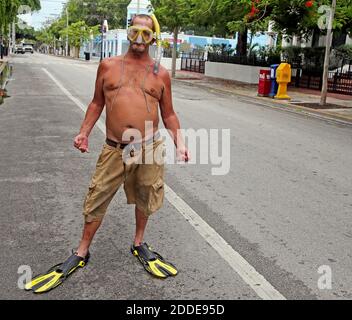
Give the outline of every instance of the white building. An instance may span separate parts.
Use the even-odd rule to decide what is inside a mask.
[[[151,10],[152,12],[152,7],[150,1],[148,0],[132,0],[128,6],[127,9],[127,18],[126,29],[128,28],[128,24],[134,15],[139,14],[150,14]]]

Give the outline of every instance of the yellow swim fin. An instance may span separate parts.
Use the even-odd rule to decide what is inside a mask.
[[[25,285],[24,289],[28,291],[32,291],[34,293],[42,293],[47,292],[53,289],[62,283],[71,274],[78,268],[81,268],[85,266],[89,260],[90,254],[88,253],[86,257],[82,258],[74,253],[64,262],[56,265],[49,269],[46,273],[36,276],[29,282]]]
[[[149,247],[147,243],[143,243],[139,246],[132,246],[131,249],[132,254],[137,257],[147,272],[148,272],[154,276],[160,278],[166,278],[170,276],[177,276],[178,272],[177,268],[172,264],[164,260],[164,259],[161,255],[154,251]]]

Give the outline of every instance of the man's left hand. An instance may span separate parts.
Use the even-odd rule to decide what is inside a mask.
[[[191,159],[189,151],[185,146],[179,146],[181,147],[177,147],[176,153],[177,157],[177,160],[187,162]]]

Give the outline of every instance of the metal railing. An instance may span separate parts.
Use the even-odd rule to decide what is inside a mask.
[[[181,53],[181,70],[194,72],[201,73],[205,73],[205,61],[204,53],[198,54],[185,53]]]
[[[328,71],[328,92],[330,92],[348,95],[352,95],[352,72],[350,71],[343,72],[337,71]],[[296,73],[291,82],[295,87],[311,89],[321,90],[322,86],[323,79],[323,75],[322,71],[316,70],[307,70],[297,69]]]

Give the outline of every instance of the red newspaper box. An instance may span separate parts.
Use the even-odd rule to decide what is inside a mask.
[[[261,69],[259,75],[258,94],[258,96],[269,96],[271,89],[271,85],[270,70]]]

